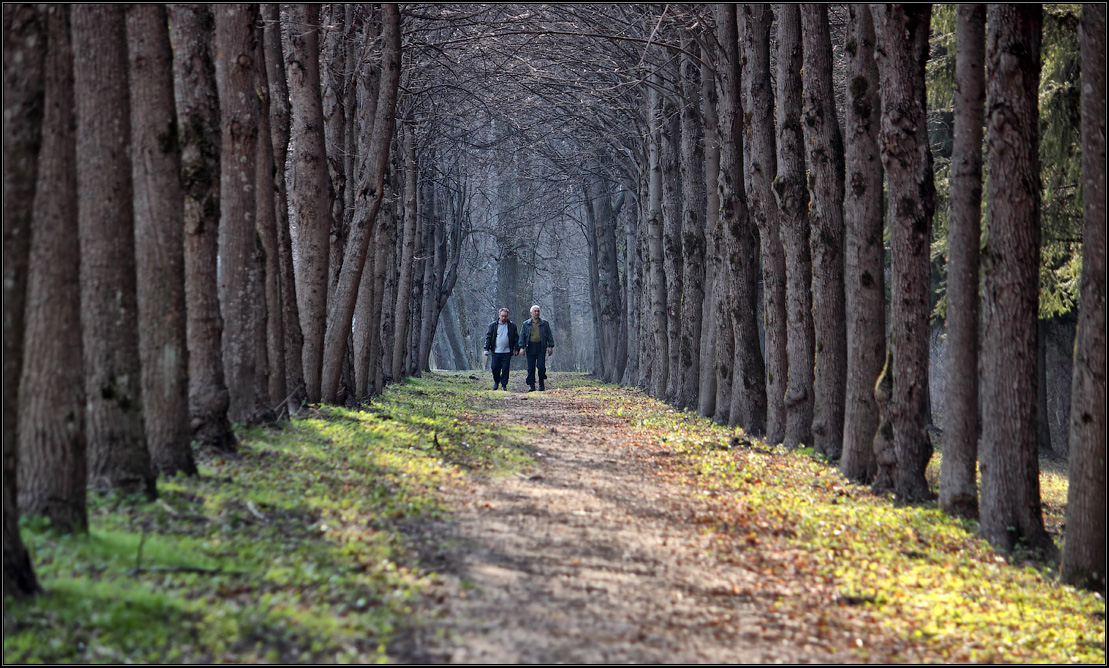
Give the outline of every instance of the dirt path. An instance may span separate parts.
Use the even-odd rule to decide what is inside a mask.
[[[798,642],[797,625],[767,612],[767,603],[742,594],[750,589],[755,573],[708,554],[708,540],[692,523],[687,491],[663,482],[651,472],[669,453],[645,442],[622,419],[602,413],[600,406],[558,390],[524,395],[522,386],[502,396],[506,411],[494,419],[528,427],[535,434],[532,444],[539,448],[538,463],[528,475],[490,481],[471,488],[453,502],[459,510],[445,540],[439,536],[444,579],[425,614],[433,622],[410,637],[400,649],[401,661],[469,663],[594,663],[653,662],[676,663],[832,662],[853,660]]]

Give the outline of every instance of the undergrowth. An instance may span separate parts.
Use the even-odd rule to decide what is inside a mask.
[[[487,426],[481,416],[494,405],[477,380],[466,375],[435,374],[393,386],[364,409],[311,408],[306,416],[268,427],[241,430],[238,456],[198,454],[200,477],[160,479],[158,501],[89,494],[90,532],[85,536],[59,535],[43,521],[25,520],[22,533],[45,593],[29,602],[4,602],[4,663],[58,662],[107,663],[226,662],[384,662],[388,645],[411,620],[411,602],[437,575],[421,569],[403,528],[446,515],[437,492],[474,475],[497,474],[521,469],[531,460],[519,434]]]
[[[605,386],[575,389],[575,393],[601,399],[608,412],[623,417],[643,434],[649,447],[663,447],[680,456],[664,459],[672,464],[658,473],[681,480],[700,503],[696,521],[716,539],[718,559],[746,558],[759,566],[766,581],[774,581],[774,595],[745,592],[788,615],[811,621],[810,634],[828,644],[853,651],[859,660],[961,662],[1105,662],[1105,593],[1088,593],[1060,583],[1052,566],[1029,554],[1000,555],[976,536],[977,522],[948,517],[933,504],[903,505],[871,493],[868,487],[850,483],[832,466],[813,457],[810,450],[789,451],[746,437],[739,428],[725,428],[693,413],[677,411],[634,390]],[[1062,531],[1066,500],[1066,473],[1051,465],[1040,474],[1046,525],[1059,538]],[[938,452],[927,473],[933,486],[938,485]]]

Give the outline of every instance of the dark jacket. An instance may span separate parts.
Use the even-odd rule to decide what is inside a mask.
[[[541,341],[546,348],[553,348],[555,344],[553,338],[550,326],[548,321],[540,319],[539,326]],[[519,348],[527,348],[530,340],[532,323],[533,321],[529,317],[520,328]]]
[[[487,331],[484,351],[485,350],[491,353],[496,350],[496,344],[497,328],[500,323],[499,320],[491,323]],[[510,352],[514,350],[514,343],[518,340],[517,331],[517,325],[510,320],[506,323],[508,327],[508,340]]]

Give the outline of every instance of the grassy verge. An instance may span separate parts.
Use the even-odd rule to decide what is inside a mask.
[[[901,506],[847,481],[836,470],[803,451],[790,452],[746,439],[740,430],[722,427],[689,412],[677,412],[637,391],[608,387],[575,389],[575,393],[601,399],[606,408],[638,428],[649,446],[666,448],[679,455],[658,473],[688,485],[698,505],[696,519],[714,539],[718,559],[743,561],[759,570],[761,586],[737,593],[779,612],[784,620],[800,621],[804,630],[795,640],[850,650],[862,661],[1105,662],[1105,608],[1103,595],[1081,591],[1059,583],[1052,568],[1026,555],[1001,556],[975,536],[978,523],[950,518],[930,504]],[[1066,476],[1057,466],[1048,466],[1040,476],[1047,526],[1060,539],[1066,500]],[[928,470],[933,486],[938,483],[938,456]]]
[[[447,514],[438,492],[473,475],[497,474],[525,467],[530,458],[515,434],[483,425],[482,414],[492,409],[491,392],[465,374],[436,374],[392,387],[366,410],[312,409],[308,416],[267,428],[242,430],[238,457],[200,456],[200,477],[159,480],[160,499],[152,503],[113,496],[91,496],[88,536],[60,536],[41,522],[25,521],[23,535],[46,593],[27,604],[6,601],[4,616],[4,662],[379,662],[387,660],[386,647],[409,620],[411,600],[437,575],[421,570],[403,528]]]

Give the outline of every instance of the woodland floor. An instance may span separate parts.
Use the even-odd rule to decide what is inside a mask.
[[[159,481],[160,498],[154,502],[91,495],[89,535],[62,537],[40,522],[24,521],[23,532],[46,593],[30,602],[4,602],[4,663],[655,663],[1032,662],[1105,664],[1105,593],[1080,591],[1057,583],[1052,567],[1028,555],[999,556],[974,535],[976,523],[949,518],[931,506],[900,506],[842,478],[837,469],[807,454],[768,446],[689,412],[677,411],[636,391],[599,383],[579,374],[553,374],[548,391],[528,393],[518,370],[507,392],[489,392],[488,374],[434,373],[390,387],[383,396],[361,409],[317,408],[290,422],[242,431],[238,456],[200,454],[201,476]],[[1059,541],[1066,498],[1065,473],[1042,471],[1045,523]]]
[[[440,558],[451,570],[430,598],[433,622],[411,639],[402,660],[418,662],[487,663],[795,663],[851,661],[852,655],[805,644],[803,620],[790,621],[772,612],[765,602],[775,600],[773,587],[756,595],[750,592],[760,575],[745,563],[724,563],[712,556],[708,537],[693,522],[694,510],[681,486],[656,475],[660,462],[674,453],[649,445],[624,419],[607,414],[598,401],[571,396],[566,390],[527,393],[519,379],[502,399],[504,410],[494,421],[528,428],[537,464],[527,473],[476,484],[451,500],[458,511],[455,525],[442,527],[445,548]]]

